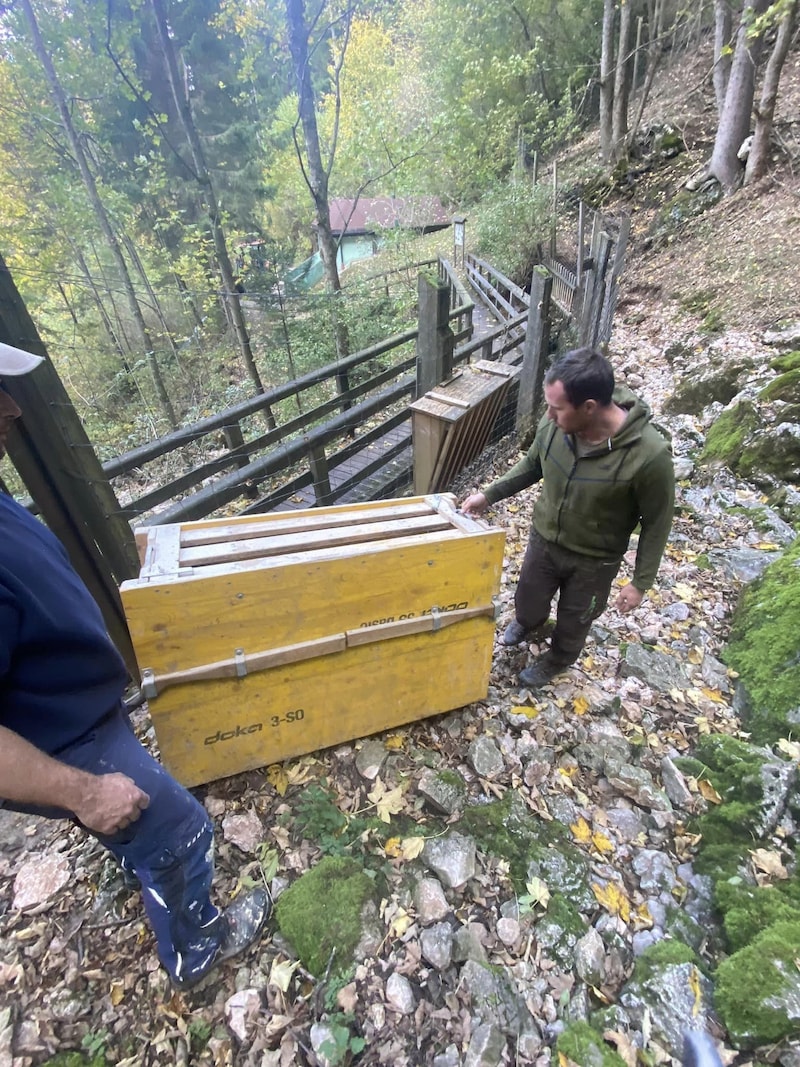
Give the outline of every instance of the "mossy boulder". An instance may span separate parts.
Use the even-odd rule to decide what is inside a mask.
[[[574,963],[576,945],[587,930],[587,926],[575,906],[563,893],[555,892],[551,896],[545,913],[537,920],[535,929],[537,944],[541,946],[548,958],[551,958],[568,971]]]
[[[784,883],[762,887],[745,882],[740,876],[715,883],[715,904],[722,915],[724,928],[730,951],[734,953],[747,946],[766,930],[777,923],[787,922],[800,924],[800,906],[791,896],[791,885]],[[800,883],[794,889],[800,888]]]
[[[664,406],[665,412],[670,413],[700,414],[710,403],[717,402],[726,405],[739,393],[744,376],[750,369],[749,365],[732,363],[708,370],[698,375],[690,375],[679,381],[674,393],[667,400]]]
[[[765,401],[780,401],[796,405],[800,403],[800,367],[781,373],[760,391],[759,398]]]
[[[800,351],[792,351],[783,354],[770,361],[770,367],[780,374],[796,370],[800,371]]]
[[[750,435],[758,425],[758,417],[755,406],[749,401],[742,400],[720,414],[708,431],[704,448],[700,458],[701,462],[722,462],[733,470],[737,468],[739,460]]]
[[[717,1010],[733,1041],[738,1047],[751,1048],[778,1041],[800,1031],[800,973],[796,961],[800,956],[800,921],[773,924],[749,944],[720,963],[716,975],[715,998]]]
[[[362,911],[375,896],[375,885],[357,862],[344,857],[324,857],[318,865],[304,874],[277,899],[276,918],[280,931],[291,943],[304,966],[318,978],[325,974],[332,956],[331,974],[343,975],[352,967],[354,954],[362,935]]]
[[[800,537],[784,554],[767,568],[760,579],[746,588],[733,618],[729,643],[724,654],[725,661],[738,672],[750,704],[746,725],[756,742],[769,743],[795,732],[800,724],[800,649],[797,644],[800,631]]]
[[[590,866],[588,858],[571,841],[568,830],[557,820],[547,821],[532,816],[524,801],[515,790],[508,790],[502,799],[485,805],[473,805],[465,810],[458,828],[472,836],[482,851],[508,861],[511,879],[518,894],[524,895],[527,883],[535,876],[552,888],[556,887],[568,897],[578,910],[587,910],[596,904],[590,881]]]
[[[562,1062],[564,1057],[581,1067],[625,1067],[625,1060],[605,1042],[601,1033],[593,1029],[587,1022],[573,1022],[559,1036],[556,1043],[556,1049]]]
[[[699,462],[706,463],[722,463],[741,476],[771,489],[779,482],[794,484],[800,481],[800,403],[773,404],[766,400],[757,404],[751,399],[742,397],[733,401],[709,428]],[[767,386],[766,390],[776,389],[772,399],[794,397],[793,371]]]

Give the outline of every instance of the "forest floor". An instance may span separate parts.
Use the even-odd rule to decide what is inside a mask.
[[[359,1063],[429,1064],[436,1050],[468,1048],[471,1034],[470,1008],[461,988],[424,956],[408,880],[423,876],[408,851],[375,834],[354,844],[352,851],[379,867],[387,882],[380,912],[385,936],[339,991],[312,981],[271,925],[261,942],[239,960],[229,961],[192,994],[175,993],[158,963],[137,892],[126,888],[103,850],[71,825],[0,812],[0,1067],[28,1067],[45,1063],[57,1053],[82,1052],[64,1064],[282,1066],[325,1063],[311,1028],[332,1011],[345,1029],[334,1034],[338,1063],[348,1063],[364,1040]],[[611,787],[580,769],[569,754],[577,740],[602,727],[610,698],[620,698],[617,727],[657,765],[664,753],[688,750],[701,731],[737,731],[730,694],[701,680],[702,661],[722,650],[739,583],[698,563],[710,544],[732,548],[763,543],[746,514],[702,516],[687,508],[678,520],[656,588],[631,618],[607,610],[579,665],[541,694],[521,693],[515,678],[528,650],[496,647],[487,701],[386,734],[378,779],[384,792],[399,788],[397,814],[431,829],[417,786],[431,764],[459,772],[473,801],[490,800],[522,784],[533,808],[548,817],[566,800],[590,839],[572,829],[599,879],[621,886],[636,908],[647,899],[631,868],[638,834],[610,816],[628,802]],[[619,365],[658,412],[673,386],[671,368],[661,353],[667,343],[705,344],[709,308],[721,343],[759,353],[763,331],[798,316],[800,302],[800,185],[787,159],[758,187],[742,190],[658,241],[651,239],[657,214],[710,152],[714,115],[708,82],[709,54],[702,50],[660,73],[644,122],[679,127],[688,147],[685,156],[641,177],[638,188],[609,197],[606,209],[633,211],[633,239],[623,282],[612,350],[623,353]],[[324,851],[302,808],[310,784],[325,781],[335,805],[350,821],[378,808],[381,792],[360,758],[365,746],[360,740],[267,769],[221,780],[198,791],[217,826],[217,894],[222,903],[264,874],[267,856],[278,858],[277,888],[315,864]],[[507,874],[490,856],[481,856],[475,876],[464,889],[449,894],[449,922],[476,930],[490,961],[531,974],[528,1001],[541,1026],[542,1048],[517,1063],[549,1063],[548,1033],[575,979],[540,953],[532,960],[529,942],[500,918],[500,904],[514,896]],[[657,692],[643,680],[620,677],[621,644],[644,639],[692,663],[699,674],[690,696]],[[528,492],[495,508],[490,520],[508,532],[502,589],[503,623],[511,616],[514,584],[524,549],[533,494]],[[797,163],[796,118],[800,113],[800,53],[795,47],[784,72],[778,128]],[[485,735],[502,754],[502,771],[483,778],[465,756],[469,745]],[[676,866],[691,856],[691,847],[678,822],[653,837]],[[408,977],[414,1005],[404,1004],[388,981],[395,974]],[[493,454],[479,476],[485,480],[506,467],[507,457]],[[137,714],[137,727],[152,741],[146,709]],[[519,707],[528,708],[530,723],[519,729]],[[551,760],[530,761],[531,744]],[[650,1062],[669,1062],[669,1056],[655,1048]],[[738,485],[742,501],[758,494]],[[508,1050],[496,1062],[515,1062]]]

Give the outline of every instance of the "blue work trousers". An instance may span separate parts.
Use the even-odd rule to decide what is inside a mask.
[[[133,871],[141,883],[144,907],[155,935],[159,957],[171,977],[182,982],[204,972],[217,952],[224,934],[225,921],[209,897],[213,873],[213,828],[204,807],[148,753],[135,736],[122,706],[72,744],[52,755],[58,760],[94,774],[121,772],[133,780],[150,798],[150,803],[135,823],[111,836],[90,832],[115,855],[125,869]],[[69,817],[69,813],[31,808],[21,809],[44,815]]]

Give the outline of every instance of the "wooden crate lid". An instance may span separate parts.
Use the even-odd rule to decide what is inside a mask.
[[[468,410],[477,406],[498,390],[507,388],[510,381],[519,373],[519,369],[499,362],[481,360],[456,371],[450,379],[440,384],[410,405],[412,412],[432,415],[442,419],[458,419]]]

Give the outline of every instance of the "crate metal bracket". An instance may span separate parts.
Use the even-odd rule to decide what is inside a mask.
[[[152,669],[146,668],[142,670],[141,679],[141,689],[142,693],[147,700],[154,698],[158,695],[155,674]]]
[[[245,654],[243,648],[238,648],[234,650],[234,660],[236,675],[237,677],[241,678],[246,676],[248,672]]]
[[[432,629],[434,633],[440,630],[442,625],[441,614],[438,606],[431,607]]]

